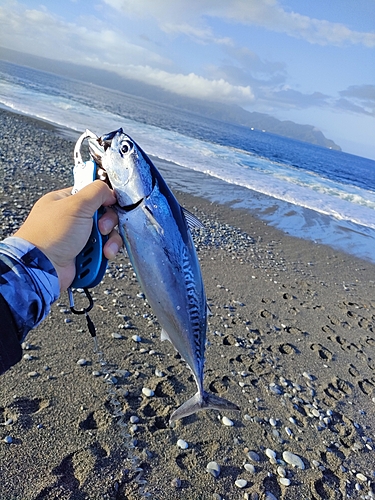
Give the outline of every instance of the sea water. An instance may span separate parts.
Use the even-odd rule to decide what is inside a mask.
[[[233,207],[248,210],[287,233],[331,246],[375,262],[375,161],[236,125],[200,116],[194,113],[76,80],[0,61],[0,106],[65,127],[79,133],[87,128],[99,135],[122,127],[153,159],[172,189],[178,189],[218,203],[226,203]]]

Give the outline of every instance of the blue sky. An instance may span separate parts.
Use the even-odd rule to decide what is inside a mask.
[[[36,0],[19,1],[3,0],[0,9],[0,46],[32,54],[108,70],[179,94],[206,100],[235,103],[248,110],[268,113],[280,119],[314,125],[348,152],[375,159],[375,0],[91,0],[50,0],[43,3]]]

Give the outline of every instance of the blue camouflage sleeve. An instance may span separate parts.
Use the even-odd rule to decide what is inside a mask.
[[[29,242],[17,237],[10,237],[0,242],[0,293],[8,306],[17,329],[17,334],[19,342],[23,340],[29,331],[37,326],[48,315],[52,303],[59,297],[60,291],[57,273],[49,259],[37,248]]]

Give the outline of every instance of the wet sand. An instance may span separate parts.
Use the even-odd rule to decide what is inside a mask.
[[[62,499],[137,499],[149,494],[152,499],[322,499],[373,498],[375,475],[375,390],[375,265],[323,246],[285,235],[244,211],[236,210],[181,193],[175,193],[182,205],[197,215],[208,228],[195,236],[211,312],[205,368],[205,388],[240,405],[240,413],[201,412],[169,426],[168,421],[173,410],[195,393],[196,387],[190,370],[168,342],[161,342],[159,326],[141,292],[126,254],[112,262],[102,283],[94,289],[95,305],[91,316],[96,325],[98,341],[106,364],[100,363],[83,318],[70,314],[66,293],[53,306],[49,317],[25,339],[24,360],[0,378],[0,499]],[[74,143],[59,134],[53,126],[0,110],[1,141],[0,196],[2,238],[12,233],[26,216],[33,202],[47,191],[72,184],[70,169]],[[285,461],[285,450],[299,456],[302,462],[294,466]],[[205,469],[212,460],[221,467],[217,478]],[[241,478],[248,482],[242,489],[234,483]],[[176,445],[179,438],[188,444],[185,450]],[[78,291],[75,295],[78,307],[84,301]],[[234,424],[224,425],[223,416]],[[145,395],[143,389],[150,389],[152,396]]]

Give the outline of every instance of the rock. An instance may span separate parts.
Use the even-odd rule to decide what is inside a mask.
[[[213,461],[212,461],[208,463],[206,467],[206,470],[216,478],[220,475],[220,470],[221,472],[220,466],[217,462]]]
[[[234,424],[234,422],[228,418],[224,416],[223,418],[222,416],[222,421],[223,425],[228,426],[233,426]]]
[[[177,442],[177,446],[182,449],[187,449],[189,445],[188,444],[185,440],[181,439],[180,438]]]
[[[154,396],[154,391],[152,389],[145,387],[143,388],[142,389],[142,394],[146,396],[146,397],[150,397]]]
[[[284,451],[283,454],[283,460],[290,465],[297,467],[303,470],[305,467],[304,463],[300,457],[288,451]]]
[[[279,483],[284,486],[289,486],[291,482],[288,478],[282,477],[280,478],[279,479]]]
[[[247,480],[243,479],[238,479],[235,481],[235,485],[239,488],[242,489],[246,487],[247,485]]]
[[[248,463],[244,464],[245,471],[246,470],[251,473],[255,473],[256,469],[255,471],[255,466],[253,464],[249,464]]]
[[[259,462],[260,460],[260,458],[258,454],[254,451],[250,450],[247,454],[248,458],[253,461],[255,462]]]
[[[268,447],[265,451],[266,456],[270,459],[276,459],[276,455],[275,451],[274,451],[270,449]]]

